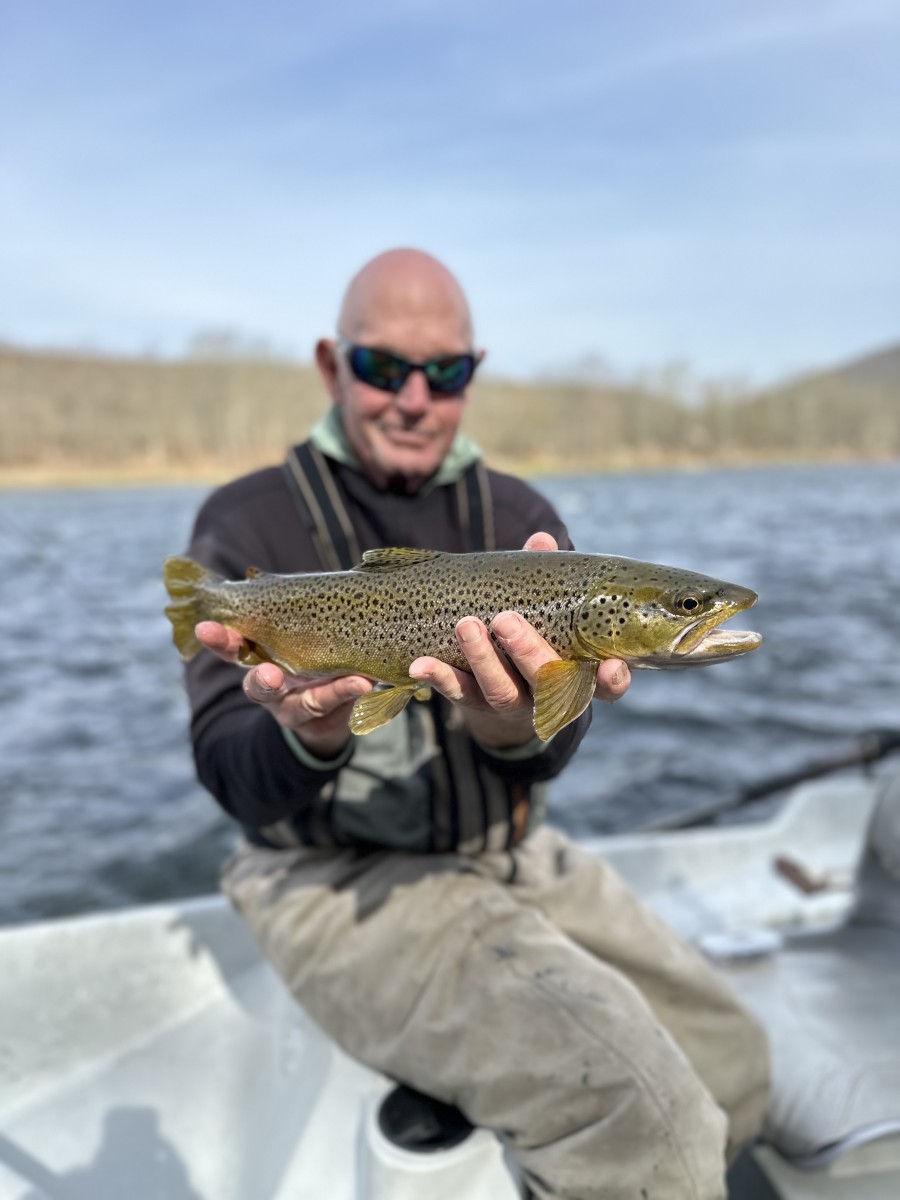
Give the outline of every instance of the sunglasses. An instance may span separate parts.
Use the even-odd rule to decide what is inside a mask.
[[[414,362],[387,351],[358,345],[339,335],[338,344],[347,354],[347,360],[354,377],[361,382],[380,390],[395,393],[403,388],[413,371],[420,370],[424,373],[431,394],[435,396],[453,396],[463,391],[472,379],[478,361],[473,353],[438,356],[422,362]]]

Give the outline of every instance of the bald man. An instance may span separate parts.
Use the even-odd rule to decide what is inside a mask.
[[[461,1109],[472,1123],[496,1130],[513,1153],[534,1196],[542,1198],[723,1197],[726,1156],[759,1130],[768,1085],[764,1036],[699,957],[635,899],[611,871],[541,822],[546,787],[574,755],[591,719],[590,710],[546,744],[533,735],[531,685],[539,667],[557,655],[518,612],[499,613],[488,630],[474,615],[459,621],[456,633],[471,674],[429,657],[413,661],[409,673],[432,688],[432,697],[363,739],[350,734],[352,702],[374,685],[360,676],[321,681],[289,677],[271,663],[239,671],[240,635],[212,622],[196,628],[209,651],[186,667],[198,777],[243,829],[244,838],[223,873],[223,887],[298,1001],[340,1045],[377,1070]],[[397,544],[447,551],[572,548],[564,525],[546,500],[521,480],[488,469],[459,428],[472,378],[480,362],[466,296],[447,267],[420,251],[400,248],[374,258],[350,281],[334,336],[316,344],[316,362],[332,403],[329,412],[282,465],[242,478],[213,494],[198,515],[189,553],[229,578],[242,578],[249,565],[280,573],[352,567],[364,550]],[[612,702],[630,685],[627,665],[611,659],[598,668],[596,695]]]

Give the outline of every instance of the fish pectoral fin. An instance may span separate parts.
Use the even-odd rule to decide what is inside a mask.
[[[395,686],[385,689],[377,690],[358,697],[355,702],[350,716],[350,728],[353,733],[359,735],[367,734],[386,724],[402,711],[418,689],[414,686]]]
[[[399,547],[389,547],[366,551],[363,555],[363,561],[353,569],[370,572],[384,572],[400,570],[417,563],[425,562],[441,556],[441,552],[429,550]]]
[[[594,694],[596,679],[597,663],[590,660],[554,660],[543,665],[537,672],[534,691],[534,727],[538,737],[545,741],[574,720],[587,708]]]

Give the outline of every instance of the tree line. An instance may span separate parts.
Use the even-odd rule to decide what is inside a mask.
[[[328,400],[316,371],[310,366],[272,359],[207,361],[109,358],[97,355],[35,353],[0,348],[0,471],[7,475],[35,471],[51,476],[106,471],[155,477],[188,477],[195,472],[223,475],[279,459],[325,410]],[[708,385],[689,401],[665,388],[665,376],[653,383],[555,380],[518,383],[483,376],[474,387],[464,427],[496,465],[535,470],[588,470],[663,465],[900,457],[900,380],[858,381],[835,372],[804,379],[756,395]]]

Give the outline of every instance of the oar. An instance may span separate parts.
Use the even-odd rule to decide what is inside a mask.
[[[850,767],[871,764],[900,748],[900,730],[883,729],[868,731],[858,736],[853,745],[838,756],[811,763],[794,771],[780,774],[747,786],[724,801],[657,818],[636,827],[637,832],[649,832],[684,829],[708,823],[720,815],[737,810],[765,797],[807,781]]]

